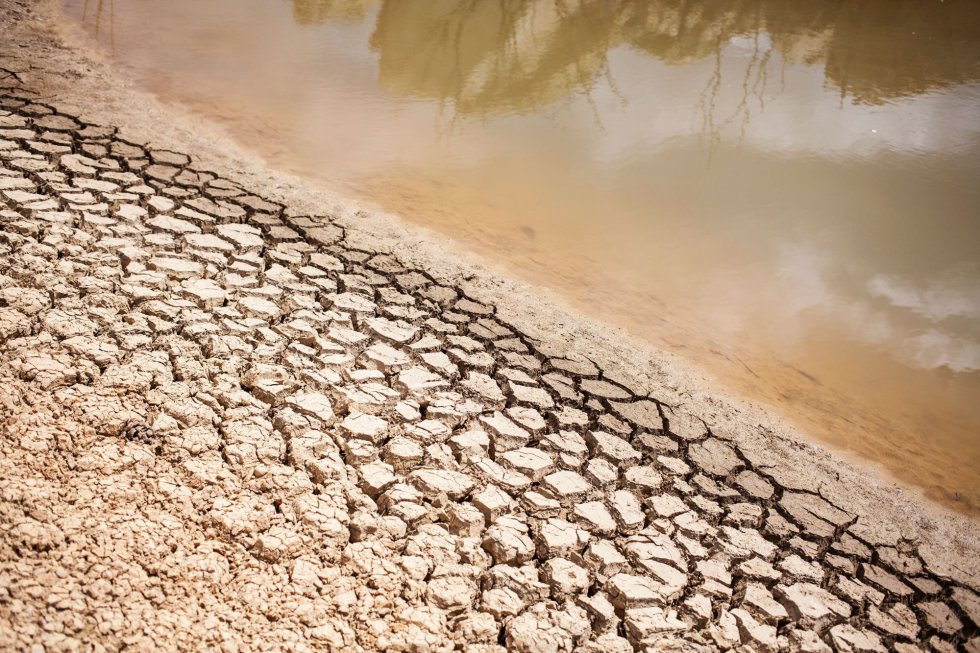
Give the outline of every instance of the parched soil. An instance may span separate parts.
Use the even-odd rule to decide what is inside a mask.
[[[916,539],[876,537],[866,524],[876,518],[814,489],[788,486],[769,460],[734,435],[612,374],[579,351],[542,344],[461,287],[353,239],[335,216],[302,214],[263,193],[202,169],[186,154],[128,142],[113,127],[87,124],[35,93],[16,71],[0,72],[0,650],[138,650],[633,651],[638,650],[979,651],[980,598],[974,577],[921,552]]]

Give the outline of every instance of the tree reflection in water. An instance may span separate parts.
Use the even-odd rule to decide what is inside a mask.
[[[712,58],[716,63],[714,73],[706,82],[702,111],[711,122],[711,104],[721,84],[721,49],[735,38],[748,39],[754,48],[739,82],[746,93],[732,120],[745,119],[750,98],[763,102],[773,74],[773,61],[823,66],[825,80],[853,102],[874,104],[980,78],[980,4],[972,0],[949,0],[939,3],[916,0],[824,0],[551,0],[436,0],[413,2],[382,0],[370,44],[380,56],[380,81],[390,93],[448,100],[464,115],[536,109],[575,92],[587,92],[608,70],[608,52],[626,46],[671,65]],[[293,0],[295,20],[304,24],[361,17],[378,2],[374,0]]]

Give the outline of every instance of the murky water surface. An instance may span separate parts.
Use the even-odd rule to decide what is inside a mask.
[[[269,161],[441,231],[531,281],[553,289],[587,312],[694,360],[743,393],[774,405],[818,438],[875,461],[945,502],[972,513],[980,509],[980,6],[973,0],[480,0],[379,1],[359,0],[66,0],[66,13],[148,89],[219,121]]]

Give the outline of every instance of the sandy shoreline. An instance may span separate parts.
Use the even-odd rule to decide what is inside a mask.
[[[171,105],[162,105],[153,97],[114,75],[110,65],[78,40],[74,32],[59,22],[55,2],[47,2],[42,14],[54,34],[71,48],[68,60],[84,67],[91,78],[73,79],[67,87],[58,89],[59,98],[82,117],[98,122],[93,112],[106,116],[102,121],[131,128],[137,140],[163,147],[193,149],[196,160],[224,175],[241,176],[242,181],[256,181],[272,187],[263,190],[271,197],[284,199],[306,212],[337,214],[340,223],[353,229],[350,236],[395,254],[465,288],[468,292],[504,307],[514,323],[545,343],[549,334],[561,346],[571,342],[584,353],[615,370],[623,379],[648,385],[650,392],[677,406],[693,405],[692,412],[708,415],[726,409],[742,417],[730,426],[763,429],[823,455],[825,447],[812,442],[779,415],[742,397],[729,395],[700,370],[674,354],[657,349],[625,332],[622,328],[583,319],[551,292],[493,272],[481,258],[461,250],[449,239],[431,230],[408,225],[396,216],[363,207],[351,199],[308,184],[296,176],[266,167],[260,158],[239,147],[217,124],[201,122],[200,117]],[[884,493],[904,495],[929,515],[972,524],[972,519],[959,520],[961,515],[920,496],[917,488],[899,482],[882,467],[844,451],[832,451],[830,469],[843,459],[857,478],[867,478],[869,470]],[[710,407],[721,402],[733,405],[724,409]],[[57,76],[43,80],[57,83]]]
[[[788,496],[798,489],[809,497],[822,497],[847,515],[829,539],[839,541],[845,531],[868,546],[882,549],[868,553],[868,561],[908,576],[883,550],[907,553],[926,569],[920,573],[941,583],[942,589],[932,594],[917,587],[897,601],[947,600],[955,588],[980,588],[980,544],[975,520],[950,512],[841,457],[806,442],[785,423],[760,408],[724,395],[683,362],[608,327],[582,320],[528,286],[493,275],[474,258],[466,256],[432,234],[408,230],[393,217],[366,212],[344,200],[268,168],[198,118],[164,106],[113,76],[109,68],[58,33],[51,1],[38,6],[4,0],[0,46],[0,68],[15,72],[24,87],[39,90],[43,103],[92,124],[117,126],[125,140],[158,149],[191,153],[195,170],[208,170],[289,208],[292,215],[329,216],[334,225],[343,229],[343,248],[393,254],[405,267],[422,270],[443,285],[495,309],[495,317],[513,329],[543,357],[591,359],[603,377],[631,390],[633,398],[654,397],[680,425],[691,414],[707,422],[712,440],[737,446],[741,464],[766,474],[778,487],[778,494]],[[838,649],[846,639],[829,633],[832,621],[792,617],[778,621],[779,648],[796,641],[789,635],[794,628],[811,629]],[[286,568],[283,559],[253,554],[261,535],[251,533],[257,540],[239,543],[237,534],[224,535],[229,557]],[[15,616],[12,606],[24,607],[24,596],[12,600],[10,590],[0,596],[0,620],[15,624],[16,637],[5,645],[25,645],[29,640],[24,613]],[[964,606],[951,607],[962,627],[949,636],[921,615],[922,632],[970,647],[965,638],[976,633]],[[6,545],[0,548],[0,572],[6,581],[16,575],[26,549],[43,558],[45,548]],[[827,571],[821,586],[831,587],[845,572],[826,565],[829,541],[823,542],[819,530],[804,537],[818,544],[815,556]],[[4,455],[15,461],[21,432],[15,430],[9,395],[4,410]],[[863,605],[857,607],[849,622],[859,629],[872,628],[890,645],[915,637],[893,639],[875,624],[870,625]],[[351,635],[360,647],[380,646],[380,638],[365,635],[374,626],[368,618]],[[547,623],[557,632],[572,631],[552,615],[528,610],[531,625]],[[433,625],[424,637],[416,632],[418,648],[437,648],[439,627]],[[786,535],[771,554],[784,561],[793,550]],[[610,399],[594,395],[593,417],[607,413]],[[524,648],[521,630],[514,626],[506,641],[515,648]],[[15,375],[10,351],[4,358],[4,376]],[[30,497],[30,481],[21,479],[24,484],[13,495]],[[716,612],[698,627],[707,632],[713,619],[723,618]],[[703,646],[722,647],[722,640],[706,637]],[[773,509],[774,498],[756,501],[765,509]],[[92,633],[84,629],[72,637],[85,641]],[[155,464],[136,454],[137,466]],[[858,566],[862,553],[846,552]],[[18,511],[8,507],[3,514],[12,516]],[[479,645],[492,648],[497,639]],[[34,400],[43,405],[42,392]],[[28,383],[19,392],[29,393]],[[868,571],[855,574],[866,579]]]

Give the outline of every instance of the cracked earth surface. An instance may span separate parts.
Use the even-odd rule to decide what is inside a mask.
[[[980,651],[978,587],[929,563],[910,539],[886,545],[865,538],[858,516],[814,492],[782,486],[766,465],[710,424],[612,377],[586,357],[540,345],[480,301],[389,254],[368,251],[331,216],[307,215],[197,167],[187,154],[129,143],[110,127],[86,124],[38,98],[13,71],[0,71],[0,521],[0,650],[200,650],[623,651],[647,650]]]

